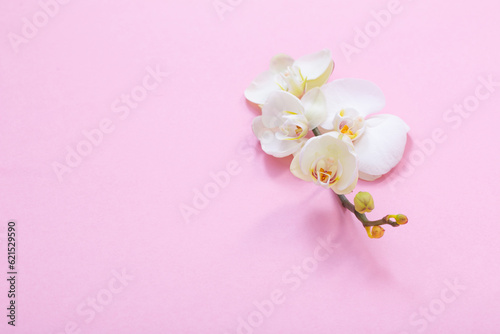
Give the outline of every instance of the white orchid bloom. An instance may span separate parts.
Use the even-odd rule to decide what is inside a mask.
[[[268,154],[279,158],[287,156],[292,154],[299,150],[307,139],[306,136],[310,130],[314,129],[325,120],[326,114],[326,102],[322,92],[319,88],[314,88],[305,94],[301,100],[289,93],[284,91],[277,91],[272,94],[262,108],[262,115],[255,118],[252,124],[253,131],[260,141],[263,151]]]
[[[321,125],[323,129],[338,131],[350,137],[353,142],[359,161],[359,177],[364,180],[371,181],[376,179],[390,171],[402,159],[407,139],[407,133],[410,129],[406,123],[398,117],[390,114],[383,114],[365,118],[369,115],[381,111],[385,105],[385,98],[380,88],[370,81],[358,79],[339,79],[326,84],[321,88],[327,101],[327,118]]]
[[[316,53],[304,56],[296,60],[285,54],[279,54],[272,58],[269,69],[257,76],[244,93],[246,98],[250,101],[257,104],[264,104],[270,95],[276,91],[286,91],[300,98],[308,91],[313,88],[322,86],[329,78],[334,68],[334,64],[330,51],[326,49]]]
[[[349,137],[338,132],[331,132],[309,139],[300,151],[295,156],[291,164],[290,169],[293,174],[299,178],[322,186],[326,188],[331,188],[336,194],[347,194],[353,191],[357,183],[358,178],[357,157],[352,142]]]

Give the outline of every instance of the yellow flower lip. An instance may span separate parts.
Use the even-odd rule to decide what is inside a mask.
[[[341,133],[346,135],[353,141],[358,138],[363,134],[365,127],[365,122],[364,117],[360,115],[358,111],[350,108],[340,110],[335,116],[334,123],[335,130]]]
[[[298,140],[306,136],[309,130],[307,120],[304,116],[299,113],[288,110],[284,110],[283,115],[284,123],[279,127],[280,133],[280,139],[289,141],[292,140]]]
[[[346,125],[344,125],[344,127],[339,131],[343,134],[347,134],[347,135],[351,140],[357,137],[357,132],[355,133],[352,132],[350,128]]]
[[[304,78],[301,72],[301,69],[295,66],[291,66],[284,71],[279,74],[276,83],[280,88],[282,90],[290,93],[294,95],[299,98],[303,96],[306,88],[307,78]]]
[[[339,173],[339,169],[336,161],[331,158],[326,159],[320,158],[312,165],[310,170],[310,174],[315,181],[315,182],[320,184],[324,186],[330,186],[334,184],[338,181],[340,177]]]
[[[295,129],[295,131],[296,137],[290,137],[283,139],[286,140],[298,140],[304,137],[307,133],[307,131],[302,128],[303,127],[297,125]]]
[[[322,184],[327,185],[332,185],[339,180],[339,176],[336,176],[336,172],[332,178],[332,172],[330,171],[325,171],[322,167],[319,172],[315,169],[311,169],[311,176],[317,181]]]

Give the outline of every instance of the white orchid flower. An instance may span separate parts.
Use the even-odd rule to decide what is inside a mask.
[[[269,69],[257,76],[245,91],[245,97],[250,101],[257,104],[264,104],[270,95],[276,91],[286,91],[301,99],[304,93],[315,87],[319,87],[326,83],[333,71],[334,65],[330,51],[326,49],[316,53],[304,56],[296,60],[289,56],[284,54],[279,54],[272,58]]]
[[[326,188],[331,188],[336,194],[347,194],[353,191],[357,183],[358,178],[357,157],[352,142],[349,137],[338,132],[331,132],[309,139],[300,151],[295,156],[291,164],[290,169],[293,174],[299,178],[322,186]]]
[[[305,94],[301,100],[289,93],[284,91],[277,91],[272,94],[262,108],[262,115],[255,118],[252,124],[253,131],[260,141],[263,151],[268,154],[279,158],[287,156],[292,154],[300,149],[307,139],[306,136],[310,130],[314,129],[325,120],[326,114],[326,102],[322,92],[319,88],[314,88]]]
[[[370,81],[358,79],[339,79],[326,84],[321,88],[327,101],[327,119],[320,125],[323,129],[337,131],[346,135],[352,140],[359,159],[359,177],[364,180],[371,181],[376,179],[390,171],[402,158],[406,143],[409,127],[403,120],[396,116],[388,114],[383,114],[365,118],[369,115],[381,111],[385,105],[385,98],[380,88]]]

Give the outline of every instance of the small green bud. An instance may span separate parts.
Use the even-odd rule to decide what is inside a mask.
[[[386,216],[386,220],[390,220],[391,218],[395,220],[395,222],[399,225],[403,225],[407,223],[408,222],[408,218],[404,215],[402,214],[398,214],[396,215],[390,215]]]
[[[398,214],[395,219],[396,219],[397,224],[402,225],[406,224],[408,222],[408,218],[404,215],[402,214]]]
[[[374,208],[374,203],[373,198],[370,193],[366,192],[358,192],[354,198],[355,210],[360,213],[364,213],[371,212]]]

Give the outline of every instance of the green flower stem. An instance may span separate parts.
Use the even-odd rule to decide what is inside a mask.
[[[355,206],[349,201],[345,195],[339,195],[337,194],[343,206],[350,211],[355,214],[356,217],[362,222],[363,226],[367,227],[368,226],[378,226],[386,224],[388,224],[394,227],[400,226],[397,222],[390,220],[388,216],[386,216],[381,219],[375,221],[371,221],[367,218],[365,214],[360,213],[355,210]]]
[[[314,128],[313,130],[312,128],[312,132],[313,132],[315,136],[320,136],[321,134],[321,133],[318,128]]]
[[[378,226],[388,224],[394,227],[400,226],[398,223],[392,220],[387,216],[386,216],[381,219],[375,221],[371,221],[367,218],[365,214],[360,213],[355,210],[355,206],[349,201],[345,195],[341,195],[337,194],[337,195],[341,202],[343,207],[344,207],[350,211],[356,216],[359,221],[361,221],[364,227],[371,226]],[[317,127],[312,130],[315,136],[319,136],[322,134]]]

